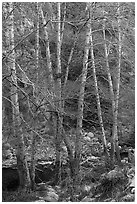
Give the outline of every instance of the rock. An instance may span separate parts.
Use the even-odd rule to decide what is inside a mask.
[[[48,192],[46,197],[44,197],[44,200],[50,202],[58,202],[59,197],[55,192],[51,191],[49,192]]]
[[[135,194],[129,194],[127,195],[122,198],[121,198],[120,202],[134,202],[135,200]]]
[[[42,190],[40,191],[36,191],[36,196],[40,198],[38,199],[44,199],[44,198],[47,194],[47,190]]]
[[[86,197],[81,200],[80,202],[97,202],[95,201],[96,199],[95,198],[91,198],[86,196]]]
[[[84,137],[84,141],[85,140],[89,142],[91,141],[91,138],[88,136]]]
[[[132,188],[131,190],[131,194],[135,194],[135,188]]]
[[[45,184],[46,183],[40,183],[42,184],[38,184],[36,190],[36,194],[38,198],[39,196],[39,199],[44,200],[48,202],[57,202],[59,198],[59,197],[56,192],[52,187]]]
[[[129,187],[134,188],[135,188],[135,177],[133,177],[130,182],[130,183]]]
[[[37,201],[33,201],[36,202],[45,202],[45,200],[35,200]]]
[[[42,183],[44,182],[37,184],[36,191],[38,191],[47,190],[47,186],[46,183]]]
[[[88,161],[96,162],[94,161],[98,162],[100,159],[100,157],[92,156],[88,158],[90,159]]]
[[[94,138],[94,134],[91,132],[85,132],[84,135],[84,140],[89,142]]]
[[[87,137],[93,138],[94,136],[95,135],[91,132],[88,132],[87,135]]]

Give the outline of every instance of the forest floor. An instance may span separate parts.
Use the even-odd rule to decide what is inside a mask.
[[[41,156],[41,152],[39,152],[35,172],[35,179],[36,187],[34,191],[27,192],[25,191],[19,190],[19,178],[16,161],[16,157],[10,150],[10,146],[6,147],[6,152],[3,151],[2,174],[2,201],[5,202],[72,202],[131,202],[135,201],[135,160],[134,147],[125,147],[121,148],[120,157],[121,155],[121,165],[116,163],[112,169],[112,167],[106,158],[102,153],[102,146],[94,137],[89,144],[87,142],[83,142],[82,159],[80,165],[80,169],[78,177],[79,181],[79,185],[74,188],[72,179],[70,176],[70,170],[69,166],[67,162],[67,155],[65,152],[62,156],[63,159],[60,168],[60,179],[56,181],[56,175],[55,160],[51,159],[48,157],[44,160]],[[50,157],[52,151],[50,149]],[[28,159],[28,164],[30,163]]]
[[[135,169],[133,165],[125,160],[124,161],[123,166],[119,167],[117,164],[113,169],[106,167],[103,157],[93,157],[87,161],[81,164],[80,175],[80,182],[77,188],[77,192],[74,192],[73,199],[78,202],[135,202]],[[16,182],[18,181],[16,176],[17,172],[11,168],[7,168],[7,172],[5,167],[3,170],[3,185],[8,185],[9,189],[3,189],[2,200],[4,202],[73,202],[72,198],[72,184],[71,179],[66,173],[61,182],[55,185],[51,185],[51,180],[41,182],[37,182],[35,191],[27,192],[21,191],[13,187],[19,184]],[[48,171],[47,174],[50,173],[56,173],[54,172]],[[4,174],[6,179],[4,184]],[[11,180],[8,178],[14,178],[14,180]],[[48,170],[51,168],[48,166]],[[61,168],[67,168],[65,166]],[[52,178],[52,174],[50,178]]]

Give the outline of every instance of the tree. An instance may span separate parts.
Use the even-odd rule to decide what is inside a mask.
[[[12,105],[12,116],[14,131],[14,136],[16,149],[17,165],[20,181],[20,187],[23,188],[27,189],[30,188],[30,179],[28,167],[26,159],[24,142],[23,133],[21,123],[21,117],[19,109],[18,97],[18,93],[17,89],[18,85],[17,82],[15,57],[14,44],[14,12],[13,14],[14,8],[14,4],[12,3],[7,3],[4,5],[7,13],[7,15],[9,15],[7,22],[6,38],[8,47],[9,48],[9,52],[12,50],[11,54],[9,55],[8,62],[9,71],[11,74],[11,82],[10,80],[11,86],[11,101],[10,101]]]
[[[38,82],[39,78],[38,74],[39,68],[39,17],[40,15],[39,4],[37,1],[36,6],[37,19],[36,30],[37,28],[36,33],[36,52],[35,50],[36,56],[36,82],[35,89],[36,97],[36,101],[38,104]],[[36,163],[35,159],[36,151],[36,136],[35,132],[32,136],[31,143],[31,160],[30,171],[31,185],[31,189],[34,190],[35,188],[35,167]],[[36,126],[37,120],[37,113],[34,113],[34,126]]]
[[[94,49],[92,33],[92,23],[91,26],[91,33],[90,37],[91,47],[90,51],[91,49],[91,58],[93,70],[93,75],[95,87],[95,91],[97,100],[98,118],[99,118],[100,125],[102,132],[102,142],[104,147],[104,151],[107,157],[109,158],[108,152],[107,149],[107,143],[105,133],[103,122],[101,107],[100,100],[98,85],[96,74],[95,60],[94,55]],[[89,9],[92,11],[90,11],[92,15],[92,12],[94,8],[95,7]]]
[[[103,24],[103,33],[104,43],[105,55],[106,65],[106,69],[108,77],[109,83],[110,93],[112,105],[113,122],[112,135],[111,152],[112,155],[111,156],[113,162],[112,163],[114,162],[115,152],[115,143],[114,139],[115,141],[114,136],[115,138],[117,133],[113,131],[115,130],[116,130],[117,126],[117,124],[113,124],[116,123],[116,120],[114,120],[115,114],[116,113],[115,110],[116,106],[115,108],[115,101],[114,86],[113,87],[111,72],[109,66],[109,51],[107,47],[105,29],[105,23],[106,19],[104,19]]]
[[[83,62],[83,66],[81,78],[80,90],[79,94],[78,107],[77,124],[76,133],[75,150],[75,171],[74,178],[76,181],[76,185],[75,183],[76,187],[78,185],[77,181],[78,182],[77,178],[79,173],[80,164],[81,148],[82,129],[83,112],[84,104],[84,98],[85,88],[87,73],[88,65],[88,61],[90,45],[90,40],[91,30],[90,26],[91,20],[90,18],[89,21],[87,23],[87,28],[86,35],[85,46]],[[90,5],[90,3],[87,3],[87,9],[89,9]],[[86,14],[89,15],[89,14],[90,13]]]
[[[61,143],[62,129],[62,120],[63,122],[62,113],[62,91],[61,74],[61,3],[58,2],[57,5],[57,39],[57,62],[56,77],[57,75],[56,84],[56,97],[55,102],[56,112],[57,110],[55,117],[54,115],[54,120],[56,124],[55,125],[54,127],[56,131],[55,133],[55,137],[56,153],[56,169],[57,179],[56,177],[57,181],[59,177],[60,164],[61,158],[61,152],[60,147]]]
[[[115,103],[115,109],[114,114],[113,118],[114,116],[113,132],[112,137],[113,137],[112,139],[114,148],[114,152],[116,151],[118,161],[120,162],[120,157],[118,143],[118,130],[117,132],[118,124],[118,106],[119,100],[120,84],[120,80],[121,64],[121,60],[122,39],[121,26],[121,22],[120,17],[121,19],[120,10],[120,3],[118,3],[118,11],[117,9],[118,15],[118,57],[117,74],[116,88]]]

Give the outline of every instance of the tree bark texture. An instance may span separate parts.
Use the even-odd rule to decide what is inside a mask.
[[[16,146],[15,144],[16,148],[17,165],[20,181],[20,187],[26,189],[28,189],[30,186],[30,180],[29,171],[26,159],[25,150],[24,139],[22,129],[22,127],[20,115],[18,98],[17,81],[16,71],[15,62],[15,52],[13,48],[14,48],[14,15],[13,11],[14,5],[11,1],[11,3],[8,3],[7,9],[8,7],[8,13],[10,13],[10,15],[7,22],[7,41],[9,46],[9,50],[11,50],[13,49],[12,53],[10,55],[10,59],[8,62],[8,66],[10,70],[11,74],[11,79],[12,83],[11,90],[11,98],[13,118],[14,135]]]
[[[81,78],[81,82],[79,95],[78,106],[77,124],[76,130],[76,134],[75,149],[75,158],[74,162],[75,172],[74,185],[77,186],[78,184],[78,178],[80,165],[81,151],[81,146],[82,128],[83,115],[84,103],[84,99],[85,89],[87,73],[88,65],[88,61],[90,45],[90,38],[91,32],[90,25],[91,21],[90,20],[87,22],[87,26],[86,37],[85,46],[83,62],[83,66]]]
[[[109,55],[106,42],[105,29],[105,22],[106,21],[104,18],[103,25],[103,31],[104,45],[105,55],[106,65],[106,69],[108,76],[109,85],[110,93],[112,104],[112,109],[113,123],[111,139],[111,161],[113,165],[115,161],[115,154],[116,152],[117,159],[120,164],[120,157],[118,144],[118,140],[117,125],[118,107],[119,93],[120,75],[120,68],[121,52],[121,34],[119,34],[119,53],[119,62],[117,76],[116,90],[116,94],[115,96],[114,90],[114,86],[112,82],[111,72],[110,70],[109,63],[109,59],[108,55]],[[118,31],[120,27],[119,26],[119,19],[118,22]]]
[[[114,164],[115,154],[115,144],[113,140],[113,135],[114,125],[114,121],[115,105],[115,98],[113,86],[112,80],[111,73],[109,65],[108,51],[106,41],[105,26],[106,20],[104,20],[103,23],[103,32],[104,46],[105,56],[106,66],[106,70],[108,77],[109,86],[110,92],[110,96],[112,105],[112,109],[113,125],[112,129],[111,144],[111,160],[112,164]]]
[[[38,72],[39,74],[39,17],[40,13],[39,15],[40,10],[39,8],[39,4],[37,1],[36,6],[37,20],[36,29],[37,27],[36,36],[36,52],[35,50],[36,56],[36,85],[35,89],[36,95],[36,103],[38,103],[38,88],[39,76]],[[32,136],[31,141],[31,156],[30,173],[31,185],[31,189],[34,190],[35,188],[35,165],[36,161],[35,163],[36,147],[36,137],[35,132]],[[36,117],[37,117],[35,114],[34,119],[34,127],[36,127],[36,122],[37,124]]]
[[[98,88],[98,84],[96,74],[95,60],[94,55],[94,51],[93,53],[94,49],[93,42],[92,31],[92,27],[91,29],[91,33],[90,37],[91,45],[91,58],[92,62],[93,72],[94,83],[96,96],[97,102],[98,116],[101,129],[102,133],[102,141],[104,149],[104,152],[108,158],[108,155],[109,157],[107,149],[107,145],[105,133],[103,122],[101,107],[100,100],[99,92]]]
[[[120,162],[121,158],[120,160],[120,156],[118,142],[118,105],[119,101],[120,85],[120,81],[121,65],[121,57],[122,45],[122,41],[121,24],[120,7],[120,3],[116,4],[118,5],[117,14],[118,12],[118,20],[117,18],[118,24],[118,58],[117,75],[116,87],[115,100],[115,104],[114,121],[114,126],[113,135],[113,139],[115,143],[115,145],[116,155],[119,162]]]
[[[51,95],[51,99],[53,99],[54,95],[54,82],[53,73],[52,66],[51,57],[49,43],[49,39],[48,34],[47,27],[44,27],[44,35],[46,43],[46,49],[45,53],[46,51],[46,56],[47,64],[49,75],[49,82],[50,86],[49,88]],[[47,23],[44,16],[41,4],[40,7],[39,6],[41,17],[42,17],[43,25]]]
[[[56,97],[55,102],[56,110],[57,114],[55,115],[56,119],[56,130],[55,137],[56,155],[56,180],[60,180],[60,173],[61,151],[60,144],[61,146],[62,129],[62,123],[63,119],[62,114],[62,94],[61,87],[62,89],[61,82],[61,77],[57,77],[56,81],[56,85],[57,89],[56,90]],[[57,36],[57,65],[56,74],[57,76],[61,76],[61,3],[59,2],[57,2]]]

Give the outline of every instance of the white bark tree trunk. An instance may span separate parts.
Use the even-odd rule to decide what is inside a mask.
[[[53,72],[52,67],[51,56],[50,52],[49,39],[48,34],[47,27],[44,27],[44,35],[46,43],[46,54],[47,66],[49,73],[49,82],[50,86],[49,88],[51,95],[51,100],[52,98],[51,102],[53,100],[54,94],[54,83]],[[47,25],[45,24],[47,23],[43,13],[42,6],[41,4],[40,7],[39,6],[41,17],[42,17],[43,25]]]
[[[81,146],[82,128],[83,115],[84,103],[84,99],[85,89],[87,73],[88,65],[88,61],[90,46],[90,41],[91,29],[90,22],[91,24],[91,19],[89,19],[88,23],[87,21],[87,26],[86,37],[85,46],[83,62],[83,67],[81,77],[81,82],[79,95],[78,106],[77,122],[76,133],[75,150],[75,158],[74,167],[75,169],[74,182],[75,188],[78,184],[78,177],[80,165],[81,151]],[[87,6],[89,10],[90,3],[87,3]]]
[[[115,161],[115,153],[116,151],[118,161],[120,162],[120,158],[119,154],[118,143],[117,126],[117,117],[118,111],[117,113],[118,105],[118,100],[117,100],[119,97],[119,88],[120,74],[120,70],[118,67],[117,77],[118,77],[116,85],[117,86],[116,90],[116,94],[115,96],[114,90],[114,86],[112,82],[111,72],[110,69],[109,64],[108,51],[106,42],[105,29],[105,19],[103,22],[103,30],[104,46],[105,53],[106,67],[106,72],[107,70],[109,84],[110,94],[112,105],[112,113],[113,123],[111,139],[111,160],[113,165]],[[119,58],[121,61],[121,46],[120,44],[120,54]],[[121,37],[119,39],[121,44]],[[119,64],[118,66],[120,66]]]
[[[104,46],[105,55],[106,67],[106,71],[108,76],[109,86],[110,91],[110,95],[112,106],[112,116],[113,120],[112,135],[113,135],[114,129],[114,121],[115,105],[115,98],[113,86],[111,73],[109,65],[108,50],[106,42],[105,27],[105,19],[103,22],[103,30]],[[112,164],[114,163],[115,151],[115,144],[113,140],[113,136],[111,136],[112,137],[111,140],[111,154]]]
[[[40,16],[39,11],[40,11],[39,8],[39,4],[37,1],[36,5],[37,21],[36,30],[37,28],[36,35],[36,52],[35,50],[36,56],[36,82],[35,87],[36,103],[38,103],[38,98],[37,100],[38,92],[38,88],[39,74],[38,76],[39,70],[39,14]],[[30,171],[31,185],[31,189],[34,190],[35,188],[35,166],[36,160],[35,162],[36,146],[36,135],[37,134],[33,133],[31,141],[31,158]],[[37,115],[35,116],[34,117],[34,127],[36,127],[37,119],[36,120]]]
[[[13,48],[14,48],[14,15],[13,11],[14,5],[11,1],[10,3],[6,3],[8,4],[7,8],[7,12],[10,13],[9,17],[7,21],[7,30],[6,35],[7,39],[7,43],[9,47],[9,50],[12,50],[12,52],[9,57],[10,58],[8,61],[8,66],[10,70],[11,74],[11,79],[12,83],[11,90],[11,100],[13,111],[13,118],[14,136],[15,140],[16,144],[15,143],[16,149],[17,165],[20,181],[20,188],[22,188],[26,189],[30,188],[30,178],[29,171],[26,158],[25,151],[24,139],[23,134],[21,120],[19,108],[18,96],[17,83],[16,71],[15,60],[15,52]]]
[[[120,162],[119,148],[118,145],[118,105],[119,101],[120,85],[120,81],[121,65],[121,57],[122,45],[122,41],[121,24],[120,7],[120,3],[116,4],[118,5],[117,14],[118,12],[118,21],[117,19],[118,23],[118,61],[117,72],[116,85],[115,102],[115,107],[114,118],[114,122],[113,126],[114,124],[113,136],[113,140],[115,144],[116,153],[118,161]]]
[[[59,181],[60,177],[60,169],[61,153],[60,144],[61,146],[62,128],[63,117],[62,114],[62,92],[61,75],[61,3],[57,2],[57,62],[56,77],[57,75],[56,84],[56,97],[55,101],[56,111],[56,115],[54,116],[55,126],[54,128],[56,129],[55,136],[56,156],[56,181]]]
[[[91,29],[91,33],[90,38],[91,46],[90,51],[91,49],[91,57],[93,70],[93,74],[95,89],[96,96],[97,100],[97,104],[98,116],[101,129],[102,133],[102,142],[104,147],[104,151],[108,157],[107,145],[105,133],[103,122],[101,107],[100,100],[98,85],[96,74],[95,60],[94,55],[94,51],[93,53],[94,49],[93,42],[92,31],[92,27]]]

